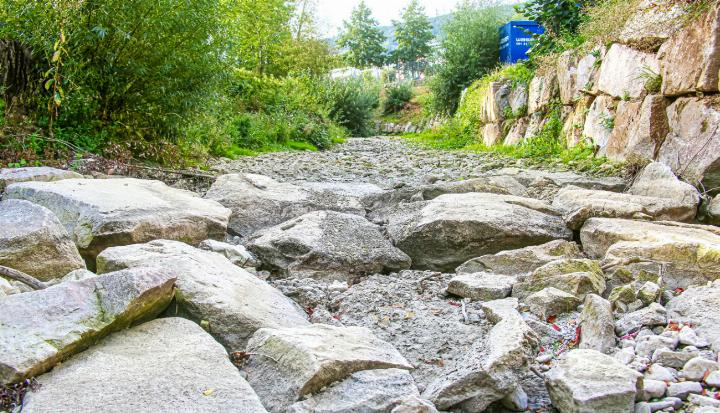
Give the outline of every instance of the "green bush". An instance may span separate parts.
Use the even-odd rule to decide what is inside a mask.
[[[406,104],[410,102],[414,96],[414,95],[411,83],[400,83],[398,84],[392,84],[386,87],[385,92],[385,99],[383,103],[383,113],[386,114],[396,113],[402,110]]]
[[[369,136],[374,132],[372,123],[375,111],[379,106],[379,85],[371,80],[350,78],[350,79],[331,81],[325,89],[325,96],[329,106],[329,117],[347,129],[354,136]]]

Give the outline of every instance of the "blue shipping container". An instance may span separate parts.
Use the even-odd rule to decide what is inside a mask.
[[[498,29],[500,32],[500,62],[511,64],[523,60],[527,60],[527,53],[531,46],[532,34],[543,34],[545,31],[541,25],[533,21],[512,21]]]

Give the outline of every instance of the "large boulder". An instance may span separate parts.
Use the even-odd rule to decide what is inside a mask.
[[[249,382],[258,394],[266,408],[272,412],[283,412],[292,404],[307,395],[316,393],[328,385],[344,379],[356,372],[366,370],[396,368],[409,370],[413,368],[392,345],[375,337],[369,329],[358,327],[337,327],[319,324],[309,326],[277,329],[264,328],[257,331],[247,345],[248,360],[244,367]]]
[[[579,99],[581,96],[580,90],[583,85],[578,85],[577,80],[577,65],[579,60],[574,51],[572,50],[568,50],[560,55],[557,62],[557,75],[560,99],[563,105],[569,105],[573,104],[575,100]]]
[[[291,413],[343,413],[350,412],[383,413],[393,411],[394,408],[401,407],[411,400],[421,401],[419,392],[412,376],[407,370],[399,369],[380,369],[378,370],[365,370],[354,373],[344,380],[336,382],[324,390],[290,406],[286,412]],[[425,408],[433,410],[421,410],[416,413],[425,413],[438,412],[426,401]]]
[[[0,194],[4,191],[7,186],[14,183],[33,181],[47,182],[56,181],[67,179],[83,179],[82,175],[76,172],[58,169],[50,167],[26,167],[22,168],[6,168],[0,169]]]
[[[679,4],[671,0],[642,0],[638,6],[636,11],[628,20],[622,30],[619,37],[621,42],[643,50],[654,49],[659,46],[666,40],[682,28],[684,21],[682,18],[686,13],[685,9]]]
[[[720,307],[720,281],[716,281],[711,285],[692,287],[670,301],[666,307],[669,320],[685,323],[690,323],[700,337],[708,341],[713,346],[716,351],[720,351],[720,313],[718,310]]]
[[[621,44],[613,44],[603,59],[599,74],[598,87],[600,91],[616,98],[640,98],[646,93],[645,84],[642,80],[644,73],[652,73],[656,74],[660,73],[659,64],[655,54],[642,52],[628,47]]]
[[[490,272],[497,274],[518,275],[531,272],[540,267],[550,262],[562,259],[585,258],[579,247],[575,242],[563,240],[556,240],[548,243],[536,246],[532,246],[514,250],[503,251],[496,254],[485,255],[480,257],[469,260],[456,269],[457,274],[469,273]]]
[[[0,265],[12,268],[30,275],[42,281],[60,278],[77,269],[85,269],[85,264],[66,230],[51,211],[41,206],[23,200],[8,200],[0,202],[0,229]]]
[[[680,98],[667,108],[670,131],[660,150],[658,160],[670,166],[677,175],[694,185],[701,184],[708,189],[720,187],[720,105],[715,98]]]
[[[573,295],[580,299],[584,299],[587,294],[602,294],[606,288],[606,284],[603,273],[597,261],[586,259],[566,259],[551,262],[537,269],[529,276],[513,286],[512,296],[521,299],[525,298],[548,287],[552,287]]]
[[[530,311],[541,319],[544,320],[552,316],[558,315],[574,311],[582,302],[574,295],[553,287],[547,287],[528,296],[525,301]]]
[[[650,163],[637,177],[627,193],[616,193],[612,192],[587,190],[571,187],[564,188],[557,195],[553,203],[554,206],[565,213],[564,217],[569,227],[576,230],[580,229],[586,220],[593,217],[624,218],[636,218],[688,222],[695,219],[700,201],[700,195],[694,187],[677,179],[673,173],[666,165],[658,163]]]
[[[289,183],[282,183],[265,176],[252,174],[231,174],[218,177],[205,196],[206,199],[213,200],[232,210],[228,229],[234,235],[247,238],[257,230],[273,226],[313,211],[328,210],[365,215],[365,208],[359,199],[336,190],[320,187],[315,183],[306,187]]]
[[[558,82],[557,77],[552,70],[551,73],[535,76],[531,81],[529,86],[528,109],[528,113],[531,114],[544,110],[558,94]]]
[[[170,309],[171,314],[179,314],[201,323],[222,344],[231,351],[241,351],[255,331],[264,327],[276,328],[309,325],[304,311],[279,291],[255,276],[233,264],[223,256],[212,252],[200,250],[177,241],[157,240],[150,243],[111,248],[98,255],[98,272],[103,273],[120,269],[153,266],[165,269],[177,278],[175,306]]]
[[[720,278],[720,230],[712,226],[708,226],[662,222],[658,223],[618,219],[592,218],[586,222],[581,231],[580,236],[586,253],[593,258],[603,258],[606,262],[616,264],[627,264],[628,268],[644,269],[656,273],[662,272],[664,281],[670,289],[681,288],[701,284]]]
[[[54,182],[29,182],[10,185],[6,190],[5,199],[24,199],[43,206],[53,211],[67,230],[83,256],[92,262],[99,252],[109,247],[144,242],[156,239],[175,239],[196,245],[207,238],[222,239],[225,233],[230,211],[215,202],[201,199],[191,192],[168,187],[162,182],[126,178],[122,179],[73,179]]]
[[[140,268],[111,273],[81,281],[65,282],[42,290],[9,296],[0,300],[0,383],[14,382],[43,373],[66,358],[85,349],[110,332],[124,329],[139,321],[153,318],[165,309],[173,298],[175,278],[166,270]]]
[[[493,123],[501,123],[505,118],[505,109],[509,107],[509,97],[512,90],[511,85],[506,82],[490,82],[487,86],[482,98],[480,112],[480,120],[482,124]]]
[[[660,148],[670,130],[667,117],[667,111],[668,102],[666,98],[660,95],[647,95],[643,101],[622,101],[618,104],[615,125],[609,139],[608,144],[604,149],[604,153],[609,159],[617,161],[650,161],[655,159]]]
[[[555,210],[546,203],[533,199],[510,196],[478,193],[443,195],[430,201],[400,205],[388,214],[387,231],[396,246],[411,257],[415,268],[450,271],[468,259],[490,253],[544,243],[556,239],[569,239],[571,234]]]
[[[672,36],[660,49],[658,53],[663,81],[662,86],[662,93],[667,96],[675,96],[699,92],[718,92],[720,64],[720,5],[716,4],[706,13],[702,14],[700,18]]]
[[[595,145],[603,149],[607,145],[614,127],[614,121],[616,114],[616,102],[612,97],[605,95],[601,95],[594,99],[592,104],[585,114],[585,122],[583,128],[582,136],[590,140]]]
[[[625,413],[634,411],[634,406],[636,395],[642,388],[642,374],[630,369],[614,358],[593,350],[572,350],[554,367],[546,374],[546,384],[554,407],[563,413]]]
[[[263,266],[281,276],[285,276],[333,279],[347,279],[354,276],[395,271],[409,268],[412,262],[407,255],[393,246],[382,234],[379,227],[359,216],[330,211],[318,211],[306,214],[271,228],[260,231],[250,239],[246,245],[261,261]]]
[[[39,388],[28,393],[23,411],[37,413],[84,411],[120,412],[137,411],[171,412],[192,411],[199,412],[240,411],[248,413],[262,413],[266,412],[257,396],[230,360],[222,346],[216,342],[200,326],[181,318],[164,318],[148,322],[128,330],[111,335],[96,346],[74,357],[51,372],[38,378]]]

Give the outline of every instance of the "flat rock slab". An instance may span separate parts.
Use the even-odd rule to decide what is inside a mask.
[[[104,248],[145,242],[156,239],[169,239],[180,240],[195,245],[206,239],[223,239],[226,229],[230,211],[215,202],[203,199],[188,191],[171,188],[161,182],[126,178],[105,180],[95,179],[80,180],[74,179],[52,182],[29,182],[10,185],[6,190],[5,199],[24,199],[43,206],[53,211],[68,231],[83,256],[92,261]]]
[[[49,373],[37,378],[41,388],[26,395],[24,412],[39,413],[67,413],[79,411],[128,412],[209,412],[232,411],[252,413],[266,412],[257,396],[232,363],[222,346],[216,342],[199,325],[181,318],[165,318],[151,321],[128,330],[111,335],[96,346],[78,355]]]
[[[603,258],[607,262],[622,262],[623,260],[640,258],[651,262],[633,264],[627,267],[645,268],[651,272],[658,273],[659,265],[663,265],[663,279],[670,289],[681,288],[702,284],[720,278],[720,231],[717,227],[666,222],[649,222],[618,219],[592,218],[586,222],[581,231],[580,237],[586,253],[593,258]]]
[[[365,215],[365,208],[359,198],[347,195],[335,189],[319,187],[315,184],[304,186],[288,183],[281,183],[263,175],[247,174],[231,174],[218,177],[206,195],[205,199],[214,200],[232,210],[228,229],[235,235],[245,238],[249,237],[257,230],[274,226],[312,211],[327,210]]]
[[[562,259],[584,258],[585,256],[581,251],[579,245],[574,242],[562,240],[556,240],[545,244],[513,250],[503,251],[496,254],[485,255],[468,261],[456,269],[457,274],[468,273],[473,273],[486,271],[498,274],[511,275],[518,275],[528,273],[550,262]]]
[[[360,327],[337,327],[321,324],[316,324],[309,326],[292,328],[272,329],[259,329],[248,343],[247,350],[251,355],[244,368],[249,382],[258,394],[268,410],[275,412],[285,411],[287,407],[304,396],[315,393],[334,382],[345,379],[353,373],[365,370],[395,368],[410,370],[412,366],[405,359],[391,344],[379,339],[368,329]]]
[[[563,413],[624,413],[633,412],[636,394],[642,387],[641,374],[627,367],[612,357],[593,350],[573,350],[546,374],[546,381],[553,406]]]
[[[58,169],[50,167],[26,167],[22,168],[6,168],[0,169],[0,194],[9,185],[15,183],[33,181],[49,182],[67,179],[83,179],[82,175],[76,172]]]
[[[247,341],[259,328],[268,327],[280,328],[309,324],[303,311],[279,291],[255,276],[231,263],[228,259],[216,253],[200,250],[177,241],[158,240],[147,243],[107,249],[98,256],[98,272],[103,273],[120,269],[153,266],[165,269],[177,277],[176,307],[171,310],[198,322],[204,322],[212,335],[231,351],[242,351]]]
[[[347,279],[361,275],[391,272],[409,268],[412,262],[407,255],[395,247],[382,234],[380,228],[360,216],[330,211],[316,211],[301,216],[271,228],[260,231],[247,242],[247,248],[260,259],[263,267],[280,276],[287,276],[329,279]]]
[[[699,337],[706,340],[713,346],[714,351],[720,351],[720,310],[720,281],[716,281],[708,286],[700,286],[690,288],[683,293],[671,300],[666,306],[668,319],[674,321],[691,323]]]
[[[448,293],[473,300],[488,301],[505,298],[509,296],[512,291],[512,287],[517,281],[517,277],[491,273],[481,272],[482,273],[462,274],[456,275],[450,282],[448,286]]]
[[[0,265],[21,271],[43,281],[60,278],[77,269],[85,269],[85,264],[70,236],[54,214],[49,210],[41,206],[22,200],[8,200],[0,202],[0,261]]]
[[[387,215],[387,231],[397,247],[409,255],[413,261],[413,268],[446,271],[450,271],[469,259],[506,250],[541,244],[557,239],[570,239],[571,233],[557,212],[549,205],[539,200],[512,196],[480,193],[442,195],[430,201],[401,204]]]
[[[597,261],[586,259],[566,259],[551,262],[535,270],[532,274],[513,286],[512,296],[524,299],[530,295],[546,288],[552,287],[573,295],[583,300],[586,295],[591,293],[602,294],[606,288],[606,284],[603,272]]]
[[[165,309],[173,298],[175,277],[162,270],[142,268],[115,272],[79,281],[61,283],[43,290],[13,295],[0,300],[0,383],[11,383],[43,373],[68,357],[85,349],[111,332],[127,328],[135,322],[155,317]]]

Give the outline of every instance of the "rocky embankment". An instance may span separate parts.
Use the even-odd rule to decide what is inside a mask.
[[[633,412],[676,411],[708,413],[720,410],[720,228],[694,223],[702,197],[694,187],[677,179],[668,165],[652,162],[629,184],[617,178],[592,178],[571,173],[488,167],[486,160],[466,153],[434,159],[396,140],[354,140],[305,164],[307,153],[277,154],[218,165],[225,172],[201,195],[153,181],[125,178],[93,179],[45,167],[0,171],[0,265],[34,277],[34,285],[0,277],[0,376],[5,406],[23,405],[23,412],[129,411],[156,412],[494,412]]]

